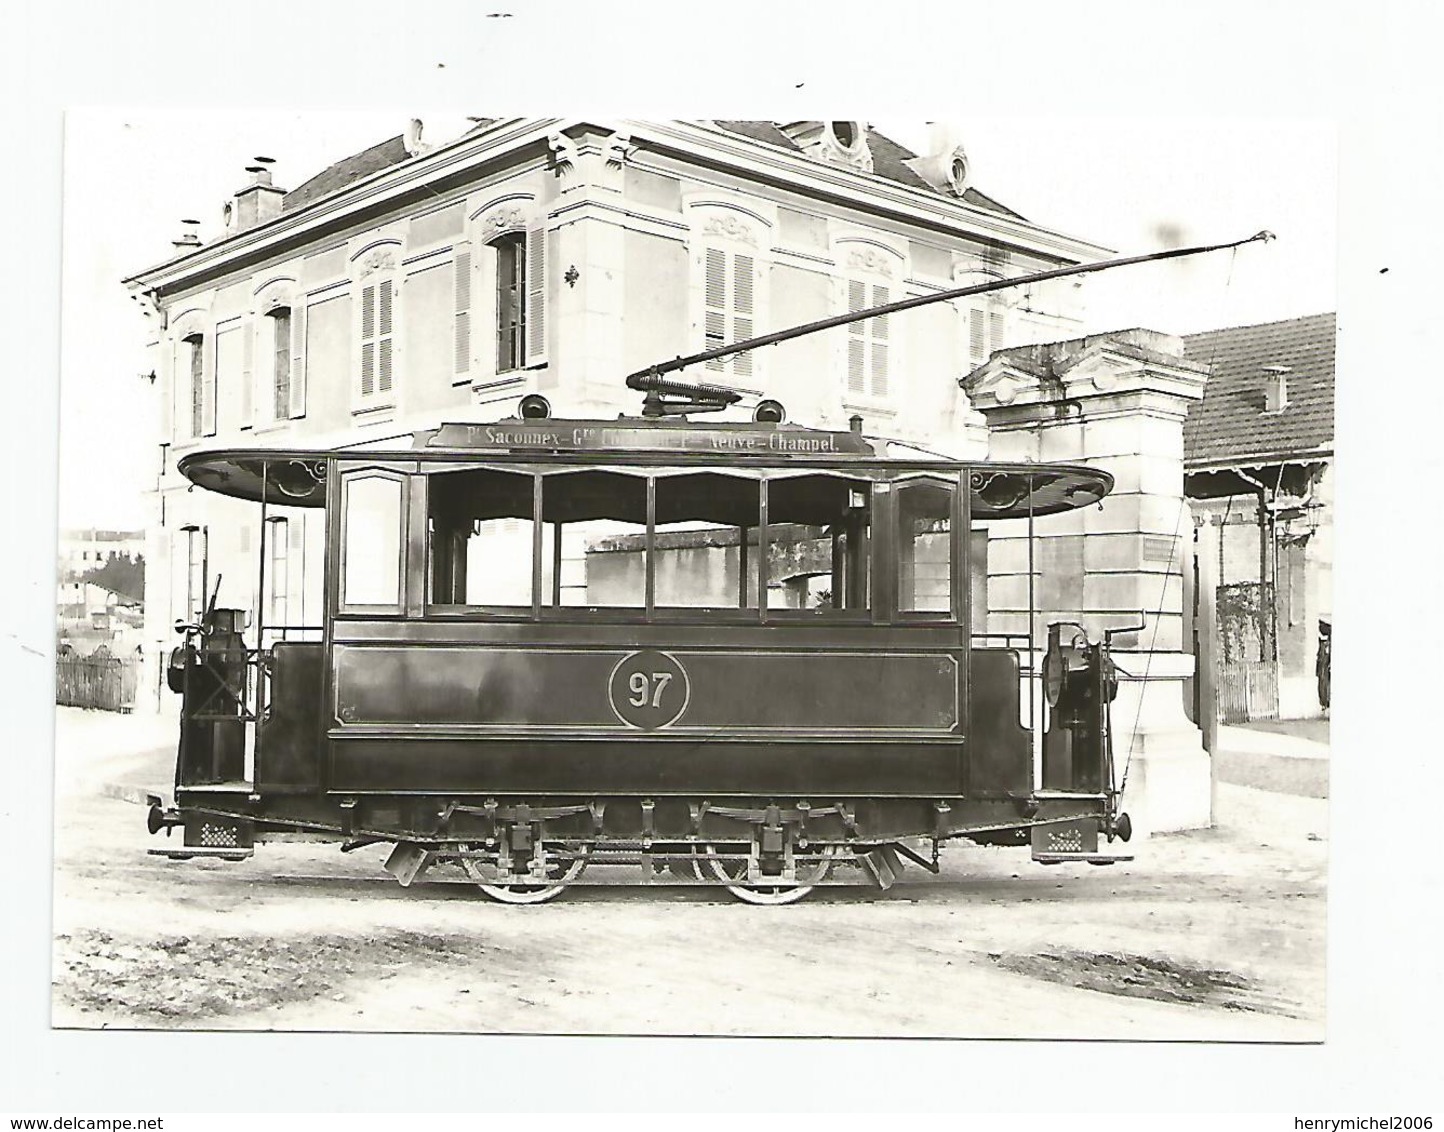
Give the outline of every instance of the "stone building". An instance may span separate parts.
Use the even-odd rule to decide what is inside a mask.
[[[1320,621],[1331,620],[1333,539],[1335,314],[1324,314],[1195,334],[1186,338],[1186,355],[1211,373],[1204,398],[1192,408],[1184,429],[1186,488],[1191,503],[1199,555],[1207,555],[1217,594],[1218,693],[1226,719],[1309,717],[1322,713],[1316,675]]]
[[[143,558],[146,544],[146,532],[113,530],[94,528],[68,528],[60,530],[58,541],[58,576],[63,581],[71,581],[105,564],[112,557]]]
[[[323,536],[316,513],[276,509],[267,538],[266,593],[256,592],[257,517],[229,500],[187,490],[175,461],[189,451],[232,445],[290,447],[372,444],[451,420],[493,420],[512,415],[523,394],[543,393],[562,417],[612,417],[640,406],[621,378],[650,363],[892,300],[1106,257],[1108,250],[1026,219],[974,187],[964,149],[940,134],[925,155],[912,153],[862,122],[608,122],[583,119],[482,119],[461,138],[427,145],[419,124],[284,191],[263,161],[227,206],[225,234],[207,245],[183,236],[169,259],[127,281],[150,312],[159,398],[157,443],[165,447],[148,548],[147,632],[159,643],[219,585],[220,604],[264,613],[269,625],[318,622]],[[1093,627],[1112,627],[1148,608],[1151,621],[1132,668],[1166,679],[1148,702],[1180,699],[1181,629],[1173,508],[1182,500],[1182,420],[1203,379],[1160,335],[1086,339],[1082,282],[1063,280],[870,320],[711,363],[682,375],[742,389],[741,418],[763,397],[781,400],[793,420],[835,430],[861,415],[868,433],[962,457],[1099,459],[1119,475],[1119,494],[1056,535],[1041,571],[1055,579],[1087,572],[1082,607]],[[1016,626],[1020,587],[1016,532],[1000,533],[975,584],[989,599],[988,627]],[[1196,782],[1197,729],[1164,707],[1139,716],[1138,762],[1178,755]],[[1193,801],[1163,821],[1198,824]]]

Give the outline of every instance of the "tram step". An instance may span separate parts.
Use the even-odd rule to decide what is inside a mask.
[[[1048,865],[1072,862],[1085,862],[1097,865],[1109,865],[1119,862],[1128,862],[1134,860],[1133,854],[1117,855],[1082,852],[1044,852],[1034,851],[1033,860],[1037,863]]]
[[[242,861],[254,855],[254,848],[199,847],[153,848],[147,849],[147,855],[164,857],[174,860],[185,860],[197,857],[204,858],[212,858],[229,861]]]

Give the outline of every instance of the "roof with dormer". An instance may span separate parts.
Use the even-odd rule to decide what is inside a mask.
[[[408,159],[403,136],[398,135],[336,162],[286,194],[282,203],[282,211],[294,210],[345,188],[357,181]],[[915,172],[906,162],[919,156],[876,130],[868,128],[866,140],[873,162],[873,174],[913,189],[941,193]],[[715,120],[712,124],[730,133],[795,153],[802,149],[774,123],[760,120]],[[1019,220],[1025,218],[970,186],[960,198],[964,203]],[[472,132],[490,125],[496,119],[480,119]]]
[[[907,162],[920,156],[869,126],[866,131],[866,141],[873,160],[873,174],[914,189],[944,195],[911,168]],[[801,148],[773,122],[746,120],[714,120],[713,124],[728,132],[794,152],[801,152]],[[1026,218],[973,188],[967,188],[961,198],[964,203],[1019,220]]]
[[[1311,457],[1321,458],[1333,456],[1336,314],[1323,314],[1184,336],[1186,358],[1209,369],[1203,400],[1192,406],[1184,428],[1185,466],[1190,470],[1258,465]],[[1280,411],[1265,410],[1266,367],[1286,366],[1287,403]]]

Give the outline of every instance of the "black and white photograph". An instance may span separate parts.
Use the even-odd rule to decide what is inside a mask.
[[[1371,949],[1349,909],[1374,860],[1349,848],[1427,824],[1428,780],[1389,760],[1427,740],[1419,714],[1392,717],[1409,747],[1358,730],[1366,697],[1348,676],[1428,627],[1359,610],[1372,517],[1406,517],[1382,437],[1335,476],[1336,431],[1379,366],[1359,363],[1379,312],[1349,279],[1392,284],[1386,246],[1360,261],[1348,229],[1360,133],[1326,97],[1309,41],[1340,49],[1338,26],[1299,31],[1286,4],[1256,17],[1302,40],[1232,42],[1221,24],[1179,16],[1155,39],[1135,20],[1091,24],[1092,48],[1022,19],[983,50],[963,9],[922,5],[866,42],[877,6],[845,5],[810,44],[805,13],[774,13],[768,45],[724,76],[701,13],[541,4],[451,10],[464,36],[400,35],[393,58],[323,4],[275,48],[294,67],[317,35],[350,54],[288,84],[279,59],[148,57],[146,90],[56,92],[54,356],[33,425],[47,503],[14,639],[53,747],[29,746],[40,842],[10,856],[38,885],[28,997],[48,1041],[104,1052],[162,1040],[200,1060],[241,1034],[272,1058],[295,1042],[426,1040],[444,1058],[497,1057],[509,1109],[578,1103],[548,1092],[549,1047],[632,1062],[644,1038],[709,1082],[705,1106],[767,1101],[788,1075],[875,1050],[878,1077],[937,1091],[967,1058],[1078,1057],[1116,1084],[1130,1056],[1337,1057],[1360,1002],[1339,985]],[[1279,1086],[1233,1084],[1239,1108],[1311,1111]],[[1025,1109],[1132,1107],[1080,1094],[1019,1099]],[[908,1096],[893,1103],[994,1109],[1007,1100]],[[688,50],[706,61],[707,95],[684,84]],[[205,18],[193,30],[223,57],[226,30]],[[370,1063],[406,1074],[398,1043]],[[1208,1108],[1161,1090],[1147,1104]],[[269,42],[248,24],[237,55]]]

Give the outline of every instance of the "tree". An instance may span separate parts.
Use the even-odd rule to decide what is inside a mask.
[[[122,555],[112,551],[104,564],[83,574],[80,581],[95,584],[137,601],[143,601],[145,565],[143,556]]]

